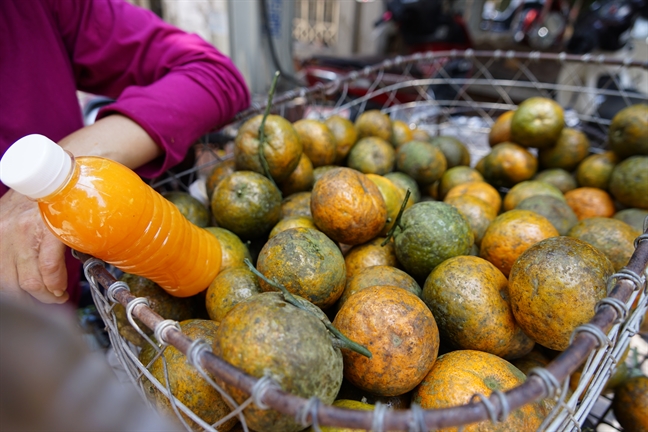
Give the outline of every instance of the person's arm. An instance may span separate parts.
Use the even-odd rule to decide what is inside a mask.
[[[0,246],[3,267],[0,273],[0,284],[3,292],[18,298],[28,298],[27,293],[44,303],[63,303],[69,298],[66,292],[67,280],[67,271],[64,258],[65,247],[44,225],[36,204],[22,195],[10,190],[0,200],[0,232],[4,233]],[[59,144],[75,156],[101,156],[117,161],[131,168],[136,168],[158,157],[163,151],[140,126],[129,118],[119,115],[111,115],[73,133],[61,140]]]
[[[70,134],[59,143],[75,156],[92,155],[107,157],[120,162],[146,176],[155,176],[181,161],[190,147],[201,135],[224,123],[249,104],[249,93],[243,79],[230,60],[197,36],[185,33],[163,22],[152,13],[128,4],[121,0],[41,0],[48,5],[61,31],[62,39],[71,60],[72,71],[81,90],[117,98],[117,102],[101,110],[97,123]],[[0,289],[17,297],[29,298],[26,293],[45,303],[62,303],[66,301],[67,272],[64,261],[65,247],[45,228],[35,203],[10,190],[0,200]]]

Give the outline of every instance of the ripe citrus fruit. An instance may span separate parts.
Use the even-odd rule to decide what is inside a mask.
[[[555,187],[545,182],[534,180],[530,180],[519,183],[512,187],[506,195],[503,204],[504,211],[512,210],[517,207],[520,202],[527,198],[538,195],[550,195],[560,200],[565,201],[563,193]]]
[[[467,195],[481,199],[489,204],[494,209],[496,213],[499,213],[501,207],[502,201],[500,194],[494,187],[487,183],[477,181],[475,182],[471,182],[459,184],[448,191],[444,199],[444,200],[448,200],[458,196]]]
[[[409,188],[410,192],[410,197],[408,201],[413,204],[419,202],[421,198],[421,193],[417,183],[413,178],[404,173],[398,172],[392,172],[384,175],[384,177],[388,179],[397,186],[405,193]]]
[[[334,163],[341,164],[344,160],[352,147],[356,142],[358,138],[358,133],[353,123],[349,120],[343,117],[337,115],[333,115],[325,120],[325,123],[335,138],[336,142],[336,155]]]
[[[562,199],[548,195],[535,195],[521,201],[516,207],[516,209],[532,211],[546,218],[556,229],[560,235],[566,235],[571,228],[578,223],[578,218],[569,205]]]
[[[479,246],[486,231],[491,222],[498,216],[494,208],[484,201],[473,196],[467,195],[463,195],[446,199],[444,202],[456,208],[466,219],[472,229],[476,245]]]
[[[212,213],[218,225],[229,230],[244,239],[259,237],[267,233],[279,220],[281,216],[281,194],[271,181],[262,175],[252,171],[237,171],[220,182],[213,194],[211,203]]]
[[[563,236],[544,240],[530,247],[514,264],[509,279],[509,293],[512,307],[516,320],[527,335],[543,346],[556,350],[563,350],[568,347],[573,330],[580,325],[587,323],[594,315],[596,303],[607,296],[607,281],[614,271],[613,266],[604,254],[586,242],[570,237]]]
[[[336,165],[325,165],[327,166],[315,167],[313,171],[314,181],[317,182],[326,172],[339,167]]]
[[[382,176],[373,174],[366,174],[367,177],[378,187],[385,202],[387,213],[387,221],[380,235],[387,235],[387,234],[394,224],[402,204],[405,197],[405,193],[388,179]],[[408,198],[407,208],[414,204]]]
[[[615,213],[614,218],[622,221],[633,227],[633,228],[641,233],[645,232],[644,231],[644,222],[648,216],[648,210],[639,209],[633,208],[625,209]]]
[[[476,170],[467,166],[455,166],[445,171],[440,180],[438,193],[440,199],[444,199],[447,194],[453,187],[457,185],[474,181],[484,181],[483,176]]]
[[[403,172],[411,177],[423,186],[429,185],[440,179],[447,167],[447,162],[443,153],[440,148],[435,146],[428,142],[416,141],[411,141],[398,148],[396,155],[396,162],[397,170]]]
[[[431,139],[431,144],[438,146],[445,156],[447,163],[447,168],[450,168],[458,166],[469,166],[471,158],[468,149],[461,141],[454,137],[450,136],[439,136]]]
[[[420,141],[429,142],[431,141],[431,137],[429,133],[425,130],[416,128],[412,132],[413,138],[412,140]]]
[[[648,155],[648,104],[636,104],[620,110],[613,118],[608,133],[608,139],[611,150],[623,158],[636,155]]]
[[[302,153],[299,163],[290,175],[283,181],[279,185],[281,191],[284,196],[288,196],[294,193],[311,190],[314,182],[313,169],[312,163],[305,153]]]
[[[391,266],[396,267],[398,264],[393,241],[389,241],[385,246],[381,244],[385,241],[385,237],[378,237],[364,244],[354,246],[346,253],[345,258],[347,277],[349,279],[363,269],[368,267],[377,266]]]
[[[538,153],[538,157],[540,164],[543,168],[561,168],[570,171],[574,170],[583,159],[588,156],[590,148],[590,144],[586,135],[581,131],[570,128],[563,128],[563,129],[554,147],[540,149]]]
[[[412,390],[426,375],[436,360],[439,346],[439,333],[434,317],[428,308],[419,297],[401,288],[386,286],[376,286],[366,288],[349,297],[337,314],[333,323],[345,336],[367,347],[372,352],[372,357],[368,358],[349,350],[344,350],[344,377],[357,387],[375,394],[385,396],[400,395]],[[368,332],[364,329],[375,329]]]
[[[445,203],[428,201],[418,203],[403,212],[401,223],[401,230],[397,232],[394,238],[397,259],[411,276],[418,280],[425,279],[435,267],[447,259],[459,255],[464,255],[469,252],[474,242],[474,238],[472,230],[465,218],[453,207]]]
[[[259,378],[269,374],[284,391],[305,398],[317,397],[323,404],[332,404],[339,390],[343,379],[342,371],[343,365],[340,350],[332,346],[331,335],[323,323],[328,319],[318,308],[303,299],[296,298],[307,310],[295,307],[285,301],[282,294],[277,292],[266,292],[248,298],[242,301],[225,316],[221,323],[213,344],[213,352],[232,365],[252,376]],[[271,409],[263,410],[251,403],[243,412],[248,426],[255,431],[279,430],[293,432],[301,431],[305,427],[292,416],[285,415]],[[224,389],[239,405],[250,397],[234,386],[225,384]]]
[[[604,254],[609,259],[613,266],[615,271],[618,271],[628,264],[630,258],[634,252],[634,241],[641,233],[626,223],[616,219],[608,218],[595,217],[582,220],[569,231],[567,235],[587,242]]]
[[[326,124],[320,121],[311,119],[302,119],[294,123],[293,126],[303,146],[303,151],[308,157],[314,167],[329,165],[335,161],[337,154],[337,145],[335,137]]]
[[[271,238],[283,231],[294,228],[308,228],[317,229],[311,217],[303,216],[293,216],[284,218],[278,222],[269,234],[269,238]]]
[[[447,353],[439,357],[427,376],[414,391],[411,403],[416,403],[425,409],[434,409],[447,408],[466,404],[472,401],[475,394],[482,394],[487,397],[495,390],[506,391],[518,386],[526,380],[524,374],[507,361],[489,353],[472,350],[460,350]],[[514,412],[502,423],[493,423],[489,420],[466,426],[463,431],[470,432],[525,431],[533,431],[537,430],[547,414],[539,402],[526,405]],[[455,428],[448,428],[443,431],[457,430]]]
[[[246,245],[242,242],[238,236],[225,228],[215,227],[207,227],[206,230],[217,237],[221,245],[222,254],[221,263],[221,272],[230,267],[232,267],[244,265],[244,259],[247,258],[251,260],[251,255]]]
[[[609,151],[603,153],[590,155],[583,160],[578,166],[576,172],[576,179],[579,186],[584,187],[592,187],[607,190],[610,178],[615,165],[619,162],[619,157],[614,153]]]
[[[337,168],[326,173],[314,186],[311,197],[311,213],[316,226],[323,232],[337,242],[352,245],[365,243],[379,234],[384,227],[387,219],[387,211],[385,202],[377,186],[363,174],[350,168]]]
[[[392,125],[391,120],[388,115],[383,113],[378,110],[369,110],[360,114],[355,121],[355,125],[358,132],[358,138],[361,138],[371,136],[381,138],[386,141],[391,141],[392,131]]]
[[[548,169],[538,172],[533,178],[533,180],[542,181],[551,184],[560,190],[563,194],[570,190],[574,189],[578,186],[573,175],[562,169],[556,168],[554,169]]]
[[[185,218],[197,226],[204,228],[208,226],[210,219],[209,210],[196,198],[186,192],[178,191],[170,191],[162,193],[163,197],[174,204],[180,211]]]
[[[275,181],[281,181],[290,175],[298,164],[303,150],[302,144],[295,130],[289,121],[280,116],[274,115],[269,115],[266,120],[264,129],[265,137],[265,142],[263,146],[263,154],[268,164],[270,173]],[[258,173],[265,174],[259,155],[259,130],[263,116],[259,115],[248,120],[240,127],[235,140],[234,155],[236,170],[250,170]]]
[[[406,143],[410,141],[414,140],[413,133],[408,124],[400,120],[392,120],[392,137],[391,141],[393,145],[397,148]]]
[[[345,408],[355,410],[363,410],[370,411],[375,409],[374,405],[366,403],[360,401],[344,399],[338,399],[333,402],[332,406],[341,408]],[[321,426],[319,429],[323,432],[361,432],[361,429],[354,429],[339,427]],[[306,432],[313,432],[316,430],[312,427]]]
[[[281,204],[281,219],[299,216],[311,217],[310,205],[311,199],[311,192],[298,192],[284,198]]]
[[[235,160],[232,158],[218,163],[214,167],[210,173],[207,177],[206,182],[206,189],[208,197],[211,199],[214,190],[218,183],[223,179],[235,171]]]
[[[648,156],[633,156],[616,165],[612,173],[609,186],[610,193],[622,204],[629,207],[644,209],[648,209]]]
[[[499,116],[491,128],[488,138],[489,140],[489,145],[492,147],[502,142],[511,142],[511,121],[515,111],[507,111]]]
[[[241,266],[237,267],[232,267],[220,272],[207,289],[205,301],[208,314],[211,319],[218,322],[222,321],[232,308],[245,299],[262,292],[258,278],[247,266]]]
[[[515,209],[501,214],[491,223],[483,237],[480,248],[480,256],[495,265],[507,278],[515,262],[522,253],[538,242],[547,238],[559,236],[558,231],[546,218],[536,213],[526,210]]]
[[[615,416],[624,430],[642,432],[648,431],[648,378],[645,376],[638,376],[629,379],[623,383],[616,389],[612,405],[612,409]]]
[[[508,279],[491,263],[481,258],[472,256],[457,256],[444,261],[431,272],[424,284],[422,298],[432,312],[438,324],[441,338],[457,349],[471,349],[487,352],[502,357],[520,357],[528,353],[535,344],[527,338],[526,349],[521,352],[512,352],[510,345],[518,332],[523,335],[513,316],[507,293]]]
[[[366,288],[374,286],[392,286],[404,289],[414,294],[419,297],[421,296],[421,287],[413,278],[403,271],[392,266],[378,265],[364,268],[355,273],[353,277],[348,280],[343,293],[339,300],[338,305],[340,307],[347,301],[350,296]]]
[[[164,362],[160,357],[148,368],[151,373],[161,384],[166,385],[166,376],[168,376],[168,383],[172,394],[189,409],[209,424],[213,424],[230,413],[231,409],[217,390],[192,366],[188,364],[186,356],[173,346],[169,346],[163,351]],[[219,326],[215,321],[193,319],[180,322],[180,327],[185,335],[193,339],[204,339],[209,345],[213,342]],[[175,416],[174,410],[168,398],[154,389],[157,408],[168,415]],[[234,417],[221,426],[219,430],[227,431],[236,425],[238,419]],[[192,428],[199,428],[199,425],[182,413],[183,417]],[[151,349],[151,361],[156,353]],[[142,356],[147,356],[147,352],[143,350]]]
[[[504,142],[496,145],[491,149],[490,153],[485,156],[483,160],[483,175],[486,180],[495,186],[502,187],[510,187],[520,182],[531,179],[536,173],[537,169],[537,158],[526,149],[516,144],[508,142]]]
[[[390,143],[380,138],[374,137],[366,137],[360,139],[353,147],[350,151],[347,158],[347,163],[348,167],[359,171],[366,174],[377,174],[381,175],[393,171],[396,154],[394,149]]]
[[[587,187],[581,187],[568,192],[564,195],[567,203],[572,209],[580,221],[581,220],[591,217],[612,217],[615,212],[614,202],[609,194],[603,190],[597,188]]]
[[[511,120],[511,137],[513,142],[525,147],[532,147],[540,149],[547,148],[554,146],[559,137],[564,125],[564,115],[562,107],[557,103],[551,99],[540,97],[533,97],[526,100],[519,105]]]
[[[344,290],[346,279],[346,272],[344,258],[336,244],[320,231],[309,228],[294,228],[280,233],[268,240],[259,254],[257,261],[257,268],[265,277],[282,285],[290,292],[304,298],[322,309],[329,307],[338,300]],[[263,291],[274,291],[278,290],[261,279],[260,283]]]

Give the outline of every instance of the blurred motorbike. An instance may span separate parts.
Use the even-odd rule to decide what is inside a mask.
[[[594,2],[585,12],[581,13],[575,25],[573,34],[566,46],[566,52],[573,54],[585,54],[596,55],[648,62],[648,0],[607,0]],[[557,100],[562,105],[573,109],[581,115],[596,115],[601,118],[610,119],[629,103],[645,102],[648,91],[648,70],[644,68],[626,68],[612,67],[596,62],[592,62],[584,66],[566,63],[559,73],[557,84],[566,87],[557,93]],[[569,85],[581,86],[592,91],[569,91]],[[620,96],[619,91],[623,92],[626,96]]]
[[[495,34],[493,39],[498,39],[498,48],[509,48],[525,46],[535,50],[543,51],[559,48],[567,29],[570,17],[570,6],[563,0],[487,0],[484,4],[480,24],[480,30]],[[502,47],[502,39],[507,46]]]
[[[465,23],[460,15],[452,12],[442,0],[388,0],[385,12],[375,24],[376,29],[386,25],[394,25],[404,48],[399,54],[410,54],[418,52],[457,50],[465,50],[472,47],[472,42]],[[316,55],[302,62],[301,66],[303,75],[308,85],[331,82],[355,70],[360,70],[383,61],[389,56],[385,55],[362,57],[343,57]],[[472,68],[470,61],[454,59],[416,66],[407,70],[411,78],[460,78],[470,76]],[[397,92],[395,97],[386,94],[374,97],[371,102],[377,105],[404,103],[415,100],[420,95],[410,89]],[[447,84],[439,84],[428,87],[428,94],[438,100],[453,100],[458,90]],[[373,80],[356,80],[347,88],[347,97],[358,98],[368,94]],[[386,86],[403,81],[406,70],[402,66],[395,66],[385,71],[382,77],[382,83]]]

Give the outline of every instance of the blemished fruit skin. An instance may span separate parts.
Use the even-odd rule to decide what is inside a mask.
[[[563,128],[563,129],[554,147],[543,149],[539,151],[538,156],[540,164],[543,168],[561,168],[570,171],[574,170],[583,159],[588,156],[590,148],[590,144],[586,135],[581,131],[570,128]]]
[[[185,355],[173,346],[167,346],[162,355],[166,361],[166,369],[162,359],[158,358],[148,369],[161,384],[166,385],[165,374],[169,379],[169,387],[175,397],[207,423],[212,424],[229,414],[231,410],[219,392],[192,366],[188,363]],[[180,322],[181,331],[193,340],[202,339],[211,346],[218,329],[218,323],[214,321],[192,319]],[[162,394],[146,379],[145,388],[149,396],[154,398],[158,409],[170,416],[176,415],[168,398]],[[140,359],[146,367],[157,353],[148,344],[140,354]],[[228,431],[236,425],[239,420],[235,417],[220,426],[219,430]],[[199,429],[201,427],[188,417],[182,413],[184,419],[193,428]]]
[[[397,259],[409,273],[417,280],[424,280],[435,267],[447,259],[455,256],[468,254],[474,242],[474,237],[471,227],[458,210],[448,204],[437,202],[428,201],[418,203],[403,212],[401,220],[401,229],[395,236],[395,247]]]
[[[526,334],[538,343],[548,348],[561,351],[569,346],[571,336],[575,328],[586,323],[594,316],[596,303],[607,296],[607,281],[614,271],[613,266],[603,253],[584,241],[569,237],[553,237],[542,241],[532,246],[519,257],[513,266],[509,279],[509,292],[512,308],[515,318]]]
[[[562,107],[554,101],[550,99],[541,97],[533,97],[527,99],[520,104],[516,110],[511,120],[511,138],[514,143],[527,147],[534,147],[540,149],[548,148],[554,146],[559,137],[564,126],[564,115]]]
[[[338,307],[341,307],[348,299],[351,296],[363,289],[373,286],[395,286],[406,290],[420,297],[422,291],[420,286],[413,278],[403,271],[391,266],[379,265],[364,268],[357,272],[352,278],[348,279],[346,286],[343,293],[338,302]]]
[[[483,176],[487,181],[495,186],[502,187],[510,187],[520,182],[531,179],[536,173],[538,166],[537,158],[525,148],[517,144],[509,142],[504,142],[498,144],[493,147],[490,153],[483,158]]]
[[[613,118],[608,133],[608,139],[611,150],[623,158],[636,155],[644,155],[648,156],[648,104],[637,104],[620,110]]]
[[[424,409],[437,409],[457,406],[469,403],[476,393],[480,393],[488,397],[496,390],[507,391],[523,383],[526,378],[524,374],[509,362],[492,354],[473,350],[456,350],[440,356],[420,385],[413,392],[412,403],[418,404]],[[536,431],[548,413],[542,401],[525,405],[521,408],[510,413],[508,419],[502,423],[494,423],[489,420],[465,426],[464,430],[468,432],[495,432]],[[459,428],[446,428],[441,431],[457,431]]]
[[[237,171],[224,179],[219,183],[214,192],[211,203],[212,213],[218,225],[231,231],[243,239],[251,239],[267,234],[279,220],[281,215],[281,196],[280,192],[269,179],[253,171]]]
[[[294,193],[311,190],[314,183],[313,168],[311,161],[306,154],[302,153],[299,163],[293,172],[279,185],[283,196],[288,196]]]
[[[207,227],[206,230],[217,237],[221,245],[222,255],[220,272],[221,272],[230,267],[244,265],[244,259],[246,258],[252,260],[250,252],[246,245],[242,242],[238,236],[225,228],[215,227]]]
[[[345,254],[345,261],[348,280],[363,269],[367,267],[382,265],[396,267],[398,264],[393,239],[383,246],[382,244],[386,239],[383,237],[377,237],[364,244],[354,246]]]
[[[345,336],[368,348],[372,355],[371,359],[349,350],[343,350],[345,378],[359,388],[381,396],[395,396],[409,392],[422,380],[435,362],[439,347],[439,333],[434,317],[423,301],[415,295],[398,287],[384,286],[376,286],[366,288],[351,296],[338,312],[333,323]]]
[[[612,195],[621,203],[626,206],[648,210],[648,156],[632,156],[615,166],[612,172],[610,180],[609,189]]]
[[[358,132],[358,138],[373,136],[380,138],[386,141],[391,141],[392,133],[392,123],[390,117],[386,114],[383,113],[378,110],[368,110],[359,115],[355,121],[355,125]]]
[[[205,299],[206,308],[208,314],[211,319],[217,322],[222,321],[229,311],[236,305],[245,299],[262,292],[258,277],[246,266],[241,265],[237,267],[232,267],[220,272],[207,289]]]
[[[288,177],[298,165],[303,149],[297,133],[290,122],[281,116],[269,115],[266,121],[264,130],[265,136],[265,142],[263,146],[264,156],[268,164],[270,173],[275,181],[281,181]],[[263,115],[258,115],[245,122],[238,131],[235,141],[234,154],[236,170],[248,170],[264,174],[264,170],[259,155],[259,131]]]
[[[277,234],[265,244],[258,257],[257,268],[265,277],[282,285],[290,292],[304,298],[322,309],[329,307],[338,300],[344,290],[346,279],[346,271],[344,259],[340,250],[336,244],[320,231],[309,228],[294,228]],[[260,283],[263,291],[274,291],[278,290],[261,279]]]
[[[472,256],[458,256],[444,261],[432,271],[426,280],[423,290],[422,298],[432,312],[438,324],[442,340],[459,349],[469,349],[487,352],[505,358],[517,358],[525,354],[533,348],[534,342],[524,335],[515,321],[508,298],[507,289],[508,281],[501,271],[484,259]],[[523,350],[511,349],[518,332],[525,338]]]
[[[641,233],[626,223],[616,219],[610,218],[600,218],[589,218],[581,221],[572,228],[567,235],[585,241],[595,247],[607,257],[614,266],[615,271],[618,271],[628,264],[630,258],[634,252],[634,241]]]
[[[323,232],[335,241],[349,245],[362,244],[376,237],[384,228],[387,218],[387,210],[385,202],[377,186],[363,174],[350,168],[337,168],[326,173],[316,182],[311,195],[311,213],[316,226]]]
[[[612,404],[612,408],[615,416],[625,431],[648,432],[648,378],[645,376],[638,376],[627,380],[616,389],[614,398]]]
[[[541,195],[536,195],[525,199],[516,205],[516,209],[532,211],[546,218],[556,229],[560,235],[566,235],[572,227],[578,223],[578,218],[569,205],[565,201],[553,196]]]
[[[308,157],[311,162],[313,167],[318,167],[333,164],[337,155],[337,143],[335,137],[326,124],[320,121],[312,119],[303,119],[295,122],[293,126],[303,146],[303,151]]]
[[[534,180],[530,180],[519,183],[512,187],[506,195],[503,204],[504,211],[512,210],[517,207],[519,203],[525,199],[535,195],[550,195],[564,202],[565,200],[563,193],[557,188],[545,182]]]
[[[248,374],[257,378],[269,376],[285,391],[306,399],[316,397],[324,404],[332,404],[341,386],[343,362],[340,350],[333,346],[331,335],[323,323],[328,321],[321,310],[300,297],[295,297],[308,311],[296,307],[286,302],[280,292],[266,292],[251,297],[241,302],[228,313],[221,323],[213,344],[214,353]],[[305,428],[292,416],[285,415],[271,409],[263,410],[251,403],[243,412],[249,428],[258,431],[279,430],[289,432],[296,432]],[[233,386],[221,383],[225,389],[239,405],[248,399],[249,395]]]
[[[347,167],[360,171],[365,174],[374,174],[383,175],[393,171],[395,161],[396,153],[392,145],[388,142],[380,138],[374,137],[366,137],[359,140],[350,151],[347,158]]]
[[[411,141],[398,148],[396,155],[396,164],[397,170],[403,172],[411,177],[415,180],[422,186],[428,186],[440,179],[447,168],[447,162],[443,153],[440,148],[428,142],[418,141]]]
[[[284,219],[292,217],[311,217],[310,203],[311,201],[311,192],[304,191],[295,193],[288,196],[283,199],[281,205],[281,219]]]
[[[526,210],[515,209],[501,214],[491,222],[482,239],[480,247],[480,256],[495,265],[504,275],[508,277],[512,267],[521,254],[536,243],[547,238],[559,236],[558,232],[548,219],[534,212]]]

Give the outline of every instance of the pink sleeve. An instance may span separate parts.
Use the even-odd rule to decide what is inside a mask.
[[[195,34],[188,34],[164,22],[151,12],[131,5],[121,0],[49,0],[53,3],[55,18],[60,27],[66,49],[70,56],[78,88],[84,91],[116,98],[116,102],[102,109],[98,117],[104,117],[113,113],[123,114],[140,124],[165,151],[165,156],[142,167],[137,172],[151,178],[182,161],[189,147],[201,136],[227,122],[239,111],[246,108],[250,101],[249,92],[241,75],[230,59]]]

